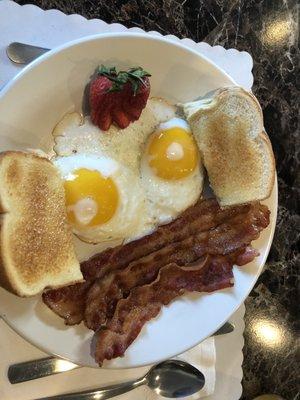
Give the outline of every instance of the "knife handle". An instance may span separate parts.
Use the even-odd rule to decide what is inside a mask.
[[[55,358],[57,357],[47,357],[40,359],[24,362],[11,365],[8,370],[8,376],[9,382],[13,384],[28,381],[39,378],[55,374],[66,371],[72,370],[81,367],[66,360]]]

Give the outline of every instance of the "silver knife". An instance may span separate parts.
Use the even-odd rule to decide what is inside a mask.
[[[66,360],[53,357],[45,357],[47,358],[38,359],[20,363],[14,364],[9,367],[7,375],[10,383],[13,384],[24,382],[63,372],[71,370],[82,367],[71,362]],[[234,329],[234,325],[227,321],[223,326],[212,335],[213,336],[226,334],[232,332]]]

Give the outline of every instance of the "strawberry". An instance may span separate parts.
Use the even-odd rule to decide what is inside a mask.
[[[127,71],[116,71],[115,67],[108,68],[102,65],[99,69],[97,77],[91,82],[89,92],[89,101],[91,112],[91,116],[92,122],[104,131],[108,130],[113,121],[122,129],[126,128],[131,122],[135,121],[139,118],[142,111],[145,107],[150,93],[150,85],[149,78],[150,74],[140,68],[132,68]]]
[[[112,118],[115,123],[122,129],[126,128],[130,123],[132,121],[129,115],[120,107],[116,108],[115,107],[112,111]]]
[[[126,84],[127,88],[126,89],[126,108],[129,115],[131,116],[132,120],[138,120],[142,111],[145,107],[149,96],[150,90],[150,85],[149,78],[145,77],[143,80],[143,84],[139,86],[139,87],[135,94],[133,91],[132,85],[129,83]]]

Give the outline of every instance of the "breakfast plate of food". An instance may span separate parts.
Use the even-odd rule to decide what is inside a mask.
[[[134,33],[120,33],[93,36],[71,42],[48,53],[28,66],[0,92],[0,203],[1,213],[0,314],[8,324],[27,340],[49,353],[68,359],[80,365],[116,368],[146,365],[180,354],[205,339],[222,325],[246,298],[260,274],[272,243],[277,211],[277,185],[273,150],[264,128],[261,108],[255,96],[238,85],[223,71],[198,53],[163,38]]]

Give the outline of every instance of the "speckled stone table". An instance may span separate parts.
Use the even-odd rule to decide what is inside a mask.
[[[266,129],[270,137],[276,157],[279,189],[279,209],[277,227],[271,251],[266,266],[255,287],[246,301],[243,393],[242,400],[249,400],[262,393],[275,393],[289,400],[299,399],[299,364],[296,363],[297,335],[299,331],[299,313],[298,309],[299,297],[299,253],[296,248],[300,229],[299,202],[299,147],[300,136],[299,127],[299,65],[297,0],[129,0],[125,1],[101,0],[39,0],[35,1],[16,1],[20,4],[33,3],[45,9],[56,8],[68,14],[77,13],[89,18],[100,18],[107,22],[119,22],[128,27],[140,27],[146,30],[155,30],[165,34],[173,34],[179,37],[189,37],[196,41],[205,41],[212,45],[220,44],[226,48],[233,47],[251,52],[254,62],[253,72],[255,80],[253,90],[263,106]]]

